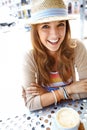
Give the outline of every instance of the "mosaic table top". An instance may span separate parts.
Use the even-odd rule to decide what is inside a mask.
[[[44,108],[43,110],[36,111],[31,113],[29,112],[23,113],[23,115],[18,115],[14,117],[10,118],[9,116],[7,119],[0,119],[0,130],[56,130],[56,128],[54,124],[53,119],[55,112],[61,108],[62,107],[70,107],[74,109],[79,113],[81,120],[82,124],[83,123],[85,130],[87,130],[87,99],[82,99],[84,100],[71,101],[71,100],[64,102],[64,101],[57,104],[57,106],[52,105],[52,106]]]

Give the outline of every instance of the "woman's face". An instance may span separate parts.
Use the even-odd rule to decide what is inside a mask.
[[[41,42],[49,51],[53,53],[54,52],[58,50],[60,46],[64,39],[66,31],[66,21],[57,21],[53,22],[49,22],[40,24],[37,25],[37,29]]]

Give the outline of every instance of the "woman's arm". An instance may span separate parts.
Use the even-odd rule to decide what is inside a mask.
[[[63,89],[55,90],[54,93],[54,94],[51,92],[48,92],[43,88],[37,84],[36,83],[32,83],[31,87],[29,88],[27,88],[26,93],[27,94],[31,94],[35,96],[40,96],[40,99],[42,107],[45,107],[50,105],[54,103],[55,103],[55,99],[54,95],[55,94],[56,98],[57,98],[57,102],[60,102],[60,100],[64,100],[65,99],[64,94],[64,93]],[[79,81],[77,81],[73,83],[72,84],[65,87],[68,94],[71,100],[73,94],[79,94],[84,93],[85,94],[86,92],[86,98],[87,96],[87,79]]]
[[[79,81],[86,79],[87,79],[87,50],[83,43],[82,42],[77,40],[77,48],[76,46],[75,51],[74,66],[75,66],[77,70],[78,76]],[[72,94],[72,98],[75,100],[76,99],[87,98],[87,91],[86,91],[83,93],[84,92]],[[82,92],[83,90],[85,88],[82,88]],[[80,82],[82,83],[85,81]]]
[[[22,90],[22,94],[25,102],[27,102],[26,95],[30,96],[28,95],[31,94],[32,96],[36,96],[32,99],[34,100],[36,99],[34,98],[39,96],[40,98],[40,100],[42,108],[50,105],[55,103],[55,96],[58,103],[60,100],[64,99],[64,95],[62,90],[61,89],[57,90],[55,90],[53,94],[52,90],[51,92],[49,92],[42,87],[35,83],[31,83],[31,87],[28,87],[25,92],[23,88]],[[40,109],[39,107],[38,109]]]
[[[66,86],[67,91],[71,96],[71,94],[75,94],[80,93],[78,94],[87,92],[87,79],[83,79],[85,80],[77,81],[68,86]]]

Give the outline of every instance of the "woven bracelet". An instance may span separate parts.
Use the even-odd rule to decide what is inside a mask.
[[[57,98],[55,92],[53,90],[51,91],[54,97],[55,101],[55,105],[57,105]]]

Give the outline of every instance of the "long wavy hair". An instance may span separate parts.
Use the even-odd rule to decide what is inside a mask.
[[[53,65],[54,67],[55,62],[54,58],[50,55],[49,55],[46,47],[41,43],[37,30],[37,25],[32,25],[31,33],[31,37],[33,48],[33,52],[34,56],[37,66],[39,74],[39,84],[43,83],[45,85],[50,85],[50,78],[49,74],[52,70]],[[69,22],[67,20],[66,22],[66,32],[65,37],[61,45],[59,46],[61,47],[57,50],[58,56],[58,67],[57,65],[58,71],[59,73],[63,81],[63,82],[67,82],[67,81],[70,77],[72,74],[71,63],[73,59],[74,53],[74,46],[73,48],[70,38],[71,40],[71,35]]]

